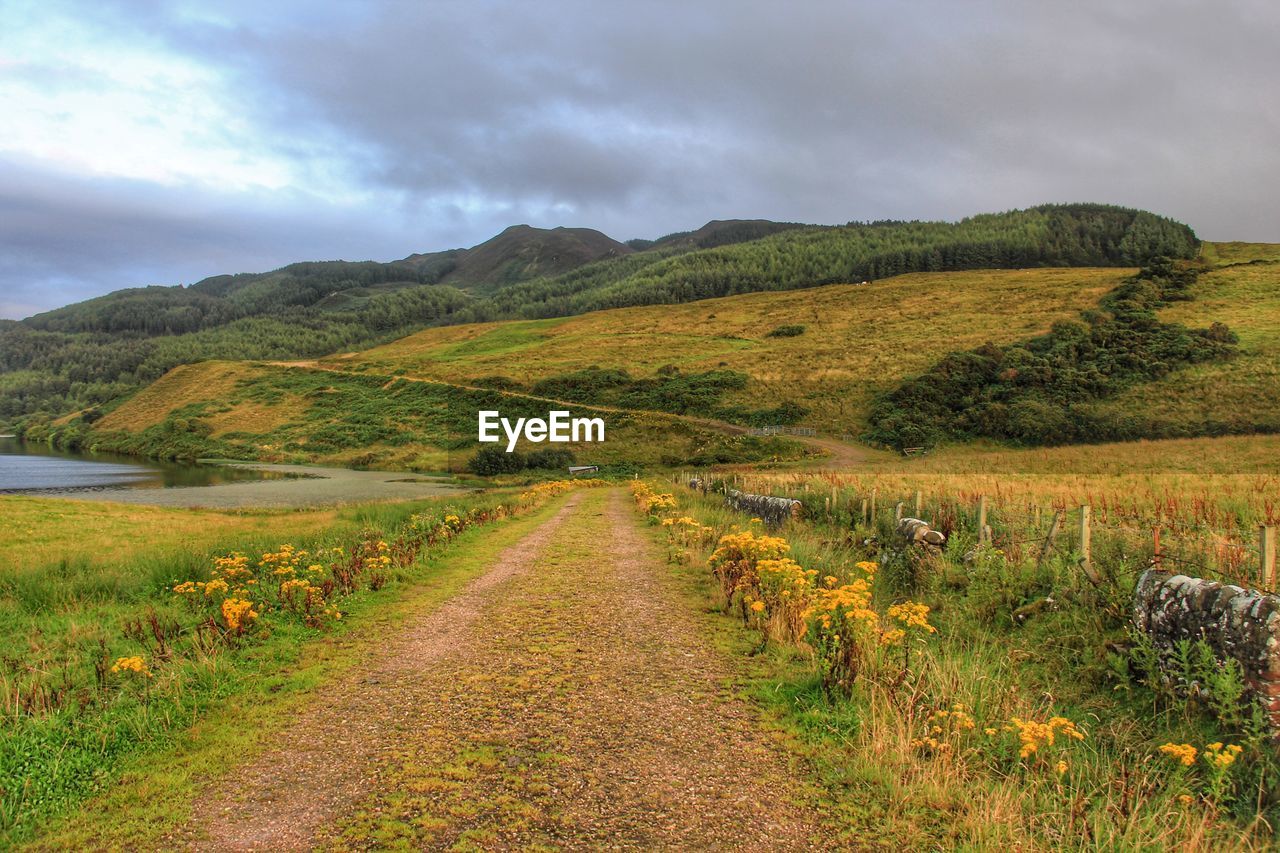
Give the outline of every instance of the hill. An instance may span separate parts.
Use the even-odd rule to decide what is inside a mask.
[[[778,222],[767,220],[734,220],[713,220],[696,230],[669,234],[655,240],[628,240],[627,245],[636,250],[656,248],[704,249],[750,241],[790,230],[817,227],[798,223]]]
[[[290,359],[368,347],[428,326],[495,320],[573,316],[595,310],[639,305],[678,304],[742,293],[793,289],[884,278],[909,272],[1032,267],[1127,266],[1155,256],[1191,257],[1199,244],[1190,228],[1146,212],[1099,205],[1060,205],[972,217],[955,223],[925,222],[852,223],[841,227],[792,227],[753,239],[757,234],[776,230],[777,223],[710,223],[698,239],[731,243],[704,248],[678,240],[640,252],[586,230],[514,228],[480,246],[385,264],[336,261],[294,264],[271,273],[214,277],[187,288],[130,289],[38,316],[0,330],[0,422],[43,422],[69,411],[101,405],[155,379],[176,365],[212,358]],[[603,253],[605,257],[563,272],[556,272]]]
[[[694,406],[751,409],[793,402],[807,411],[798,421],[829,434],[861,434],[873,398],[953,350],[993,341],[1005,343],[1045,331],[1057,320],[1067,319],[1092,306],[1132,270],[1087,268],[908,274],[860,285],[829,285],[795,293],[758,293],[673,305],[626,308],[555,319],[474,324],[428,329],[379,348],[322,359],[326,366],[531,391],[547,391],[558,397],[617,403],[625,389],[589,372],[593,367],[608,371],[628,370],[634,379],[655,379],[663,370],[670,376],[700,376],[714,372],[739,374],[746,380],[709,405],[700,399]]]
[[[415,269],[444,270],[448,264],[448,271],[439,276],[438,281],[478,292],[489,292],[507,285],[540,277],[554,277],[590,263],[630,254],[633,248],[613,240],[601,232],[585,228],[538,229],[527,225],[515,225],[471,249],[424,255],[413,255],[400,262]]]
[[[1206,244],[1198,262],[1182,266],[1164,291],[1152,288],[1151,270],[1088,268],[910,274],[859,285],[830,285],[795,294],[762,293],[670,306],[619,309],[560,319],[482,324],[430,329],[384,346],[322,360],[326,365],[528,391],[553,397],[634,408],[704,414],[741,424],[800,424],[833,436],[867,436],[898,446],[987,438],[1046,444],[1280,432],[1280,246],[1262,244]],[[886,401],[922,393],[930,408],[885,407]],[[958,412],[963,421],[937,420],[940,411]]]
[[[61,445],[164,458],[228,458],[423,471],[462,471],[477,449],[477,410],[498,409],[506,418],[545,417],[551,407],[546,400],[496,390],[468,388],[384,375],[344,373],[301,365],[211,361],[178,367],[91,425],[75,420],[30,429],[27,438]],[[694,419],[570,405],[574,417],[602,417],[606,424],[606,443],[581,442],[551,446],[520,441],[517,450],[530,453],[530,463],[560,469],[576,461],[623,473],[648,465],[705,464],[799,458],[807,453],[801,445],[781,438],[759,438]]]

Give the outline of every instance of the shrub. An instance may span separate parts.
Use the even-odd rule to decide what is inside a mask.
[[[806,331],[806,326],[801,324],[785,324],[777,327],[765,335],[768,337],[773,337],[778,338],[789,337],[793,337],[801,335]]]
[[[502,447],[491,445],[479,449],[468,463],[468,470],[480,476],[492,476],[506,474],[518,473],[527,467],[526,457],[518,451],[506,452]]]

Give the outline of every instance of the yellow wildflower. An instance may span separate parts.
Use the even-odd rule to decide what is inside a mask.
[[[1170,742],[1159,747],[1159,751],[1168,755],[1183,765],[1189,767],[1194,764],[1198,754],[1198,750],[1192,744],[1177,744]]]

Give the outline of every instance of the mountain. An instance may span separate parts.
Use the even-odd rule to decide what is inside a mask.
[[[297,263],[266,273],[216,276],[187,287],[132,288],[45,313],[0,329],[0,426],[51,419],[68,412],[102,405],[154,380],[176,365],[211,359],[303,359],[368,347],[430,326],[494,320],[562,317],[618,307],[682,303],[743,293],[794,289],[888,277],[910,272],[1033,267],[1135,266],[1154,256],[1192,257],[1199,243],[1189,227],[1148,212],[1103,205],[1053,205],[972,217],[956,222],[874,222],[822,228],[752,220],[717,220],[688,235],[671,235],[640,251],[588,229],[514,227],[470,249],[415,255],[392,263],[334,261]]]
[[[628,245],[636,249],[665,248],[677,248],[689,250],[703,249],[755,240],[788,230],[820,227],[797,223],[779,222],[758,219],[752,220],[713,220],[694,231],[676,232],[654,240],[630,240]]]
[[[492,291],[506,285],[541,277],[554,277],[587,264],[633,253],[632,248],[592,229],[559,227],[551,229],[541,229],[522,224],[509,227],[498,235],[470,249],[410,256],[399,263],[414,270],[446,271],[439,275],[438,281],[474,291]]]

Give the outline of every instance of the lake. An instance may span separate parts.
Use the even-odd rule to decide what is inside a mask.
[[[399,473],[304,466],[245,463],[167,463],[113,455],[56,451],[41,445],[28,445],[11,438],[0,438],[0,495],[19,495],[183,507],[228,508],[255,507],[303,507],[376,500],[414,499],[469,491],[443,478]]]
[[[29,445],[10,437],[0,437],[0,493],[20,493],[56,490],[195,487],[249,480],[273,479],[288,476],[282,473],[239,467],[210,464],[165,463],[108,454],[80,453],[55,450],[43,445]]]

